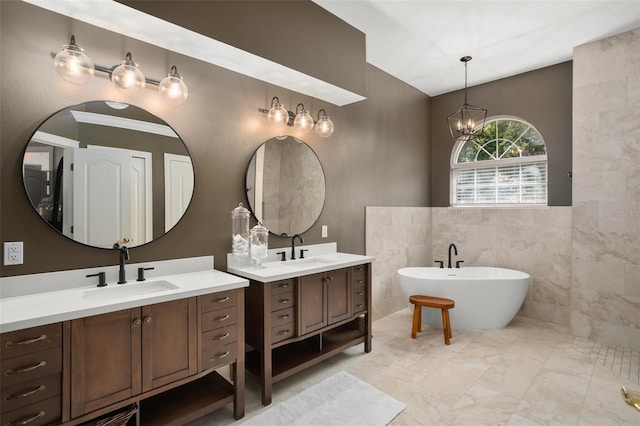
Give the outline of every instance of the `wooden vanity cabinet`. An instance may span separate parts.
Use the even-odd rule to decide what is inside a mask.
[[[63,326],[61,322],[44,326],[30,328],[1,334],[0,365],[1,374],[0,391],[1,398],[0,415],[2,425],[27,424],[33,426],[58,423],[62,422],[63,342]]]
[[[254,349],[247,353],[247,370],[258,378],[261,384],[263,406],[271,403],[272,384],[341,352],[347,348],[364,342],[365,352],[371,352],[371,263],[361,265],[271,282],[263,282],[252,280],[247,291],[246,323],[251,325],[246,330],[247,343]]]

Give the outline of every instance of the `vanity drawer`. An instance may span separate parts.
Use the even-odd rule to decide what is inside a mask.
[[[295,308],[291,307],[286,309],[281,310],[271,313],[271,326],[272,328],[276,327],[295,321]]]
[[[215,349],[218,349],[227,344],[237,341],[237,325],[230,326],[212,330],[208,332],[202,334],[202,345],[203,351],[207,351],[209,352]]]
[[[203,371],[213,368],[216,368],[230,364],[236,361],[237,355],[237,342],[232,342],[230,343],[212,348],[202,348],[202,367]]]
[[[232,325],[237,323],[237,308],[235,306],[224,309],[221,309],[206,313],[202,315],[202,332],[210,331],[211,330]]]
[[[271,291],[272,295],[280,294],[283,293],[287,293],[293,291],[294,285],[293,280],[291,279],[286,279],[288,280],[283,280],[274,282],[270,284],[271,286]]]
[[[53,348],[48,350],[9,359],[3,359],[1,368],[2,370],[2,388],[7,387],[51,374],[61,372],[62,368],[62,352],[61,348]]]
[[[42,401],[2,414],[2,425],[23,425],[36,426],[52,424],[58,424],[61,417],[61,398],[59,396]]]
[[[51,375],[39,378],[16,385],[3,388],[1,394],[1,412],[4,413],[29,405],[35,404],[37,402],[57,396],[61,394],[61,374],[56,373]]]
[[[56,323],[48,325],[30,328],[1,334],[1,343],[2,345],[0,355],[2,359],[12,358],[18,356],[45,350],[56,347],[62,346],[62,323]]]
[[[360,283],[355,281],[354,285],[352,299],[352,305],[353,309],[352,310],[353,314],[356,314],[365,310],[366,310],[366,288],[364,282]]]
[[[232,306],[236,306],[237,302],[237,290],[230,290],[230,291],[208,294],[201,297],[202,301],[201,305],[202,313],[205,313],[220,309],[224,309]]]
[[[295,336],[295,324],[292,320],[292,322],[287,323],[271,329],[271,338],[272,344],[282,341]]]
[[[288,290],[288,291],[277,294],[272,294],[271,299],[271,312],[275,312],[283,309],[288,308],[295,306],[295,302],[294,293],[293,289]]]

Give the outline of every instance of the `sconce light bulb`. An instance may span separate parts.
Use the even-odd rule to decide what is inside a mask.
[[[267,117],[268,122],[272,125],[277,127],[286,126],[288,122],[289,118],[288,110],[282,105],[277,100],[274,104],[272,101],[272,106],[268,112]]]
[[[162,80],[159,85],[159,92],[162,98],[168,103],[175,106],[179,105],[185,102],[188,96],[188,89],[181,76],[177,72],[177,68],[173,66],[169,75]]]
[[[111,75],[111,79],[115,87],[133,92],[138,92],[144,89],[146,82],[143,74],[136,63],[132,61],[130,53],[127,53],[126,59],[118,66],[114,69]]]
[[[294,120],[294,128],[298,129],[302,133],[307,133],[311,131],[314,126],[314,122],[312,116],[306,110],[302,109],[298,111],[298,112]]]
[[[315,130],[317,135],[323,138],[328,138],[333,134],[334,130],[334,124],[326,114],[320,115],[319,111],[319,118],[315,126]],[[320,110],[323,111],[325,110]]]
[[[64,45],[62,50],[58,52],[54,60],[54,64],[59,75],[65,80],[75,84],[83,84],[87,83],[93,78],[95,67],[91,60],[84,52],[84,50],[75,44],[75,39],[73,35],[70,44]]]

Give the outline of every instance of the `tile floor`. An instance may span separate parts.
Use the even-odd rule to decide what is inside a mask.
[[[640,390],[639,353],[602,347],[587,340],[571,336],[567,327],[517,316],[505,329],[482,331],[454,331],[451,346],[445,346],[441,329],[425,327],[415,340],[410,338],[411,313],[408,308],[373,322],[373,352],[364,355],[362,344],[350,349],[332,359],[274,385],[273,403],[280,402],[342,369],[354,375],[407,405],[406,409],[392,422],[393,426],[412,425],[640,425],[640,412],[624,402],[620,394],[621,385]],[[267,408],[261,406],[257,382],[249,376],[246,383],[246,418]],[[193,426],[235,424],[229,406],[195,422]]]

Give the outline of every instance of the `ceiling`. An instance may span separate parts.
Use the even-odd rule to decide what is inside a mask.
[[[467,55],[474,57],[468,64],[468,85],[472,86],[571,60],[574,47],[640,27],[640,0],[617,1],[613,0],[510,0],[492,1],[472,0],[468,1],[450,0],[313,0],[319,5],[366,34],[367,62],[377,67],[427,94],[433,96],[464,88],[464,66],[460,58]]]

